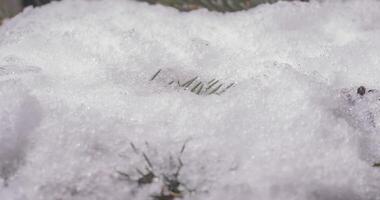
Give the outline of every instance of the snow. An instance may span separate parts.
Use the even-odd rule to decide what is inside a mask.
[[[20,14],[4,23],[0,28],[0,178],[4,183],[0,188],[0,200],[68,199],[72,200],[121,199],[147,200],[159,194],[165,183],[163,176],[173,175],[179,167],[179,158],[183,164],[178,177],[184,199],[215,200],[257,199],[332,200],[380,199],[380,169],[372,166],[380,160],[380,106],[378,89],[380,84],[380,23],[380,2],[373,0],[350,0],[298,2],[281,2],[274,4],[264,4],[248,11],[224,14],[200,10],[188,13],[181,13],[171,8],[126,0],[65,0],[37,8],[27,8]],[[202,83],[216,78],[223,84],[237,83],[221,95],[197,95],[186,89],[168,83],[173,80],[183,82],[197,76]],[[147,167],[157,175],[151,184],[140,185],[136,182],[141,177],[136,168],[147,174]],[[362,85],[368,89],[363,97],[355,90]],[[149,81],[160,68],[161,71],[154,80]],[[127,173],[131,180],[120,174]]]

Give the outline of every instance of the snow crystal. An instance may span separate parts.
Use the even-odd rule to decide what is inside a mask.
[[[185,199],[231,200],[242,199],[347,200],[380,199],[380,144],[380,83],[379,56],[380,40],[380,2],[373,0],[282,2],[261,5],[251,10],[224,14],[202,10],[186,13],[179,12],[172,8],[125,0],[64,0],[36,8],[29,7],[0,27],[0,199],[10,200],[67,199],[89,200],[102,199],[152,199],[167,196]],[[211,80],[218,81],[222,89],[234,82],[234,86],[222,93],[196,92],[193,84],[208,85]],[[365,93],[358,94],[357,89],[362,85],[367,88]],[[195,77],[194,83],[188,84]]]

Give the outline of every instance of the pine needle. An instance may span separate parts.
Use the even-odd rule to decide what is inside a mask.
[[[188,87],[199,77],[195,77],[190,80],[181,85],[181,87]]]
[[[195,93],[194,92],[194,90],[195,92],[198,87],[199,86],[203,83],[201,82],[200,82],[194,86],[191,90],[191,92]]]
[[[153,76],[150,80],[151,81],[153,81],[158,75],[161,71],[161,69],[159,69]]]
[[[207,83],[207,85],[211,84],[214,80],[215,82],[215,78],[213,79]]]
[[[206,83],[207,82],[200,81],[198,76],[196,76],[188,80],[183,83],[180,82],[180,80],[171,80],[168,84],[168,85],[172,85],[176,83],[177,86],[174,87],[177,87],[184,88],[184,90],[187,90],[191,88],[191,92],[195,94],[205,96],[214,94],[219,95],[223,94],[225,92],[231,88],[236,84],[234,83],[230,83],[227,87],[223,88],[224,84],[220,82],[220,80],[214,78]],[[160,69],[151,77],[151,81],[157,78],[158,74],[159,75],[162,70]]]
[[[136,147],[132,141],[130,144],[130,145],[135,153],[136,153],[137,155],[138,151]]]
[[[229,85],[220,92],[217,94],[219,95],[225,92],[232,87],[235,83],[232,83]]]
[[[145,153],[143,153],[143,156],[145,160],[150,168],[151,169],[153,169],[153,166],[149,159]]]
[[[203,82],[196,93],[197,95],[201,95],[200,94],[203,88]]]
[[[145,174],[140,170],[136,168],[136,171],[142,176]]]
[[[126,173],[121,171],[117,171],[118,174],[122,176],[128,178],[126,179],[131,179],[129,174]]]
[[[220,81],[218,80],[214,81],[216,82],[212,82],[212,84],[211,84],[206,88],[206,92],[210,89],[216,84]]]
[[[216,93],[222,86],[224,84],[220,84],[220,85],[210,92],[209,95]]]
[[[180,151],[180,155],[182,155],[186,147],[187,143],[187,140],[182,146]]]

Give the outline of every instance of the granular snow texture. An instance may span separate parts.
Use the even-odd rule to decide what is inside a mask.
[[[286,2],[262,5],[248,11],[224,14],[202,10],[182,14],[172,8],[125,0],[65,0],[37,8],[29,8],[0,26],[0,200],[148,200],[163,194],[198,200],[380,200],[380,168],[372,166],[380,161],[380,91],[380,34],[380,2],[373,0]],[[196,95],[191,89],[177,86],[194,77],[205,83],[215,78],[225,85],[236,83],[223,94]],[[168,184],[168,176],[174,177],[178,170],[179,191],[174,195]],[[357,94],[357,88],[363,84],[367,89],[364,95]],[[150,171],[156,175],[151,182],[143,178]],[[151,81],[152,77],[160,68],[160,73]]]

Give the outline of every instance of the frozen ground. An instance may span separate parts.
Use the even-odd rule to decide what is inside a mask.
[[[209,200],[380,200],[380,169],[371,166],[380,160],[380,111],[379,92],[373,91],[361,96],[356,93],[356,88],[361,85],[380,90],[380,2],[373,0],[334,1],[303,3],[279,3],[272,5],[263,5],[249,11],[228,14],[212,13],[202,10],[183,14],[169,8],[122,0],[107,0],[91,1],[68,0],[34,9],[29,8],[0,27],[0,200],[147,200],[159,194],[164,183],[163,175],[173,175],[178,167],[177,157],[183,162],[178,178],[184,199]],[[235,86],[220,95],[200,96],[167,83],[171,80],[188,80],[195,76],[204,81],[215,78],[226,84],[236,82]],[[139,186],[134,180],[141,178],[136,168],[146,173],[146,165],[158,176],[151,184]],[[153,81],[148,81],[159,69],[163,69]],[[128,173],[131,180],[117,172]],[[144,154],[149,158],[151,168],[144,158]],[[179,153],[186,142],[184,152]]]

